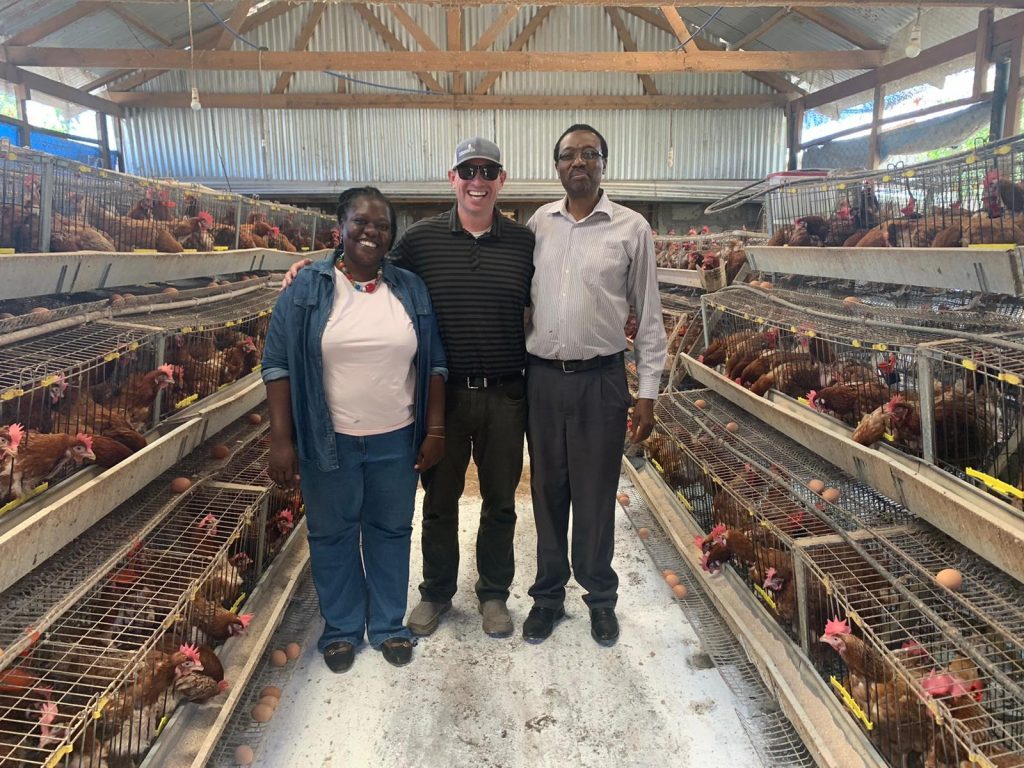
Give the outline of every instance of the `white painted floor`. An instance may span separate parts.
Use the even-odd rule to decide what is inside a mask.
[[[479,507],[477,486],[469,481],[461,505],[462,568],[455,603],[433,636],[419,640],[411,666],[395,669],[367,645],[358,652],[353,669],[344,675],[330,674],[315,648],[321,625],[310,626],[298,664],[266,733],[255,764],[267,768],[418,768],[541,768],[545,766],[752,768],[761,765],[736,715],[736,699],[715,669],[702,669],[690,658],[701,650],[694,632],[648,556],[627,517],[619,511],[615,565],[620,577],[619,617],[622,635],[616,647],[600,648],[589,635],[589,617],[578,586],[570,581],[566,604],[568,616],[542,645],[524,644],[519,631],[531,604],[527,591],[534,575],[535,535],[526,477],[520,489],[516,549],[518,570],[509,603],[517,629],[512,638],[495,640],[482,633],[473,586],[475,575],[473,548]],[[416,587],[421,570],[418,526],[414,534],[409,608],[419,599]]]

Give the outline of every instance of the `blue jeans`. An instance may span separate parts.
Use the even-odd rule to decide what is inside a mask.
[[[322,653],[332,642],[347,641],[358,647],[366,635],[375,649],[388,638],[412,636],[403,624],[407,603],[411,533],[417,478],[413,440],[413,425],[393,432],[364,437],[335,434],[339,468],[328,473],[317,468],[315,462],[300,462],[301,485],[308,524],[311,570],[326,626],[317,646]]]

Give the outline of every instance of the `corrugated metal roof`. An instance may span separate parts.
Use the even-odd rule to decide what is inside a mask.
[[[574,122],[588,122],[602,131],[611,146],[607,178],[613,181],[667,182],[714,178],[756,179],[783,166],[785,124],[781,110],[762,109],[719,111],[659,111],[654,121],[650,112],[637,110],[553,111],[345,110],[203,110],[197,114],[186,110],[145,110],[133,112],[126,127],[126,157],[132,172],[154,177],[218,178],[225,172],[233,179],[295,180],[315,186],[337,182],[373,179],[382,182],[433,182],[445,176],[455,144],[469,135],[492,136],[502,148],[511,180],[549,180],[554,175],[550,149],[561,132]]]

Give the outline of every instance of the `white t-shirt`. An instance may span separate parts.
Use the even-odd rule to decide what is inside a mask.
[[[323,374],[326,398],[335,432],[348,435],[362,436],[386,433],[406,426],[414,421],[416,335],[411,321],[402,304],[383,281],[373,293],[357,292],[344,275],[334,268],[335,291],[333,306],[322,338]]]

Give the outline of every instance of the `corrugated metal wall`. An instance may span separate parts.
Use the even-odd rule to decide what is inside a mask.
[[[151,176],[190,179],[223,178],[304,181],[313,189],[349,181],[410,182],[439,180],[450,166],[455,143],[470,135],[493,137],[503,149],[511,181],[554,179],[552,148],[563,129],[576,122],[590,123],[604,134],[609,144],[608,180],[756,179],[784,167],[785,121],[780,109],[642,111],[638,110],[542,111],[372,110],[248,110],[204,109],[197,114],[185,109],[135,110],[126,121],[125,148],[130,172]]]
[[[559,134],[573,122],[588,122],[603,132],[610,145],[609,182],[654,182],[702,179],[754,179],[784,167],[785,126],[782,109],[641,111],[617,110],[543,111],[406,109],[318,110],[259,110],[257,97],[251,110],[204,109],[196,115],[187,110],[134,110],[126,121],[125,156],[132,173],[209,181],[221,179],[303,183],[312,191],[335,188],[348,181],[425,184],[443,180],[456,142],[474,134],[494,138],[504,150],[511,188],[526,181],[555,181],[550,150]],[[606,15],[592,8],[562,7],[554,10],[529,42],[526,50],[616,50],[622,46]],[[490,90],[497,95],[643,94],[637,75],[598,73],[505,73]],[[389,49],[351,6],[333,3],[326,9],[308,49],[380,51]],[[654,81],[662,94],[771,94],[770,88],[741,74],[655,75]],[[274,87],[278,72],[199,72],[194,77],[200,92],[268,93]],[[309,10],[299,6],[246,34],[248,42],[275,50],[291,50]],[[624,12],[622,18],[642,50],[669,50],[677,44],[674,37]],[[443,8],[409,4],[405,9],[430,38],[443,47],[447,30]],[[503,10],[493,5],[465,9],[463,40],[478,40]],[[424,87],[415,74],[403,72],[344,73],[383,86],[420,90]],[[334,90],[338,80],[327,73],[303,72],[293,76],[290,91],[312,93]],[[168,72],[140,87],[151,92],[187,92],[191,82],[188,72]],[[526,5],[494,42],[494,50],[505,50],[538,10]],[[409,50],[422,48],[390,11],[371,5],[372,11]],[[346,83],[349,92],[380,93],[372,85]],[[452,73],[431,73],[446,89],[451,87]],[[485,73],[468,73],[467,89],[471,92]],[[234,41],[234,50],[249,49],[243,42]]]

